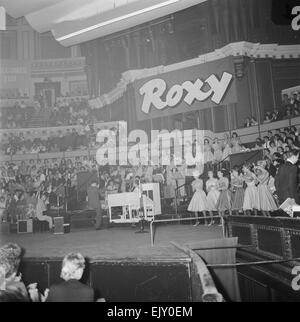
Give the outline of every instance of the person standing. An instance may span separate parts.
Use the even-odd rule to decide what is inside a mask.
[[[235,166],[234,166],[231,173],[231,181],[232,201],[232,211],[236,213],[238,215],[243,212],[244,196],[244,187],[243,189],[244,183],[243,177],[239,171],[239,167]]]
[[[97,185],[97,182],[93,181],[91,184],[88,188],[87,193],[88,205],[89,209],[92,209],[96,211],[96,216],[95,221],[96,219],[95,226],[96,230],[100,230],[102,225],[102,213],[100,201],[100,192]]]
[[[214,211],[217,211],[217,207],[216,207],[220,194],[219,190],[218,189],[218,179],[214,177],[214,175],[213,171],[209,171],[208,174],[208,180],[206,181],[207,201],[207,211],[209,211],[211,219],[209,226],[210,226],[214,223],[213,214]]]
[[[258,208],[259,210],[258,192],[256,185],[257,181],[257,179],[255,175],[251,170],[251,165],[247,164],[245,164],[242,169],[244,174],[243,179],[247,186],[245,190],[243,206],[243,209],[245,214],[250,216],[253,210],[256,217]]]
[[[208,208],[207,204],[206,195],[203,189],[203,182],[201,178],[200,180],[200,172],[196,170],[196,171],[193,172],[194,181],[191,183],[194,194],[192,198],[188,207],[188,211],[196,213],[195,214],[196,220],[196,224],[193,226],[197,226],[200,225],[199,220],[198,213],[201,212],[204,214],[204,221],[205,225],[207,225],[207,221],[206,212]]]
[[[224,227],[223,228],[223,235],[224,237],[228,236],[229,232],[227,224],[224,218],[227,210],[230,216],[232,215],[232,211],[231,196],[229,189],[229,180],[227,176],[227,171],[223,169],[224,170],[219,170],[217,173],[218,179],[219,177],[218,184],[218,189],[220,192],[219,199],[218,199],[216,207],[219,213],[221,221],[220,226]]]
[[[258,201],[259,209],[262,213],[263,216],[270,217],[270,212],[276,211],[278,208],[276,204],[275,200],[270,189],[268,185],[269,181],[269,174],[267,170],[261,166],[257,166],[256,168],[255,166],[255,172],[259,183],[257,187],[258,193]]]
[[[275,184],[277,193],[279,200],[280,205],[288,198],[294,199],[297,204],[299,204],[300,200],[298,188],[297,175],[297,167],[296,163],[298,162],[299,158],[299,150],[292,150],[291,155],[284,164],[279,167],[277,174],[275,178]]]

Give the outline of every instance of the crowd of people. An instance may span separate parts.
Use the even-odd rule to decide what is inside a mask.
[[[62,266],[60,275],[62,282],[57,284],[51,285],[49,289],[45,289],[42,294],[38,289],[38,283],[33,283],[26,286],[22,280],[22,276],[19,271],[19,268],[23,258],[23,251],[19,245],[14,243],[9,243],[0,247],[0,302],[105,302],[105,298],[97,298],[96,293],[93,288],[81,282],[80,282],[86,267],[86,261],[82,254],[73,252],[66,255],[62,262]]]
[[[1,128],[8,129],[27,128],[33,126],[31,120],[32,122],[33,117],[42,117],[39,126],[44,126],[46,123],[48,127],[75,125],[83,125],[91,123],[95,123],[99,121],[98,113],[92,109],[90,107],[87,99],[83,97],[76,97],[72,98],[62,97],[51,107],[45,108],[43,102],[36,98],[33,103],[29,103],[24,100],[19,100],[15,102],[14,106],[1,109]],[[45,111],[45,113],[41,112]]]
[[[218,211],[219,217],[223,220],[225,214],[231,215],[233,214],[258,215],[258,211],[263,216],[269,217],[272,213],[279,209],[279,205],[283,203],[288,198],[293,199],[295,204],[299,204],[300,200],[299,195],[299,180],[297,177],[299,170],[296,165],[299,160],[300,150],[292,150],[286,154],[287,159],[285,164],[283,159],[278,159],[273,163],[269,157],[265,156],[264,160],[260,161],[255,164],[244,164],[242,167],[234,166],[229,173],[226,169],[217,170],[217,178],[212,170],[208,171],[208,177],[205,182],[205,187],[199,171],[193,172],[194,180],[191,184],[194,194],[188,206],[188,211],[194,212],[197,218],[199,213],[203,213],[204,224],[209,226],[213,224],[213,213]],[[225,230],[224,232],[225,236],[229,232]],[[195,225],[199,225],[199,220]],[[226,228],[223,221],[223,227]]]
[[[19,101],[17,101],[14,105],[14,106],[7,108],[2,108],[0,111],[0,128],[5,129],[9,129],[24,128],[28,127],[29,123],[29,122],[34,114],[35,114],[37,110],[35,105],[31,106],[28,104],[23,100]]]
[[[79,149],[81,150],[93,149],[97,148],[96,135],[99,130],[98,128],[95,129],[94,125],[92,123],[76,128],[68,128],[65,130],[50,130],[50,133],[45,135],[42,134],[38,137],[31,137],[26,134],[26,132],[21,132],[17,134],[9,133],[2,141],[0,151],[3,155],[11,155],[9,156],[24,154],[56,153],[74,151]]]
[[[90,107],[86,98],[76,98],[69,100],[65,98],[59,100],[58,100],[50,110],[49,126],[74,125],[83,125],[92,123],[97,121],[97,115]]]
[[[296,91],[289,95],[287,94],[283,94],[282,98],[282,102],[280,108],[276,108],[271,112],[266,112],[264,117],[263,124],[267,124],[273,122],[289,119],[296,117],[300,115],[300,91]],[[246,118],[244,124],[244,128],[248,127],[257,126],[258,122],[255,117],[251,116]]]
[[[205,138],[204,147],[204,164],[199,163],[194,166],[187,166],[184,162],[178,166],[174,158],[169,166],[109,166],[99,167],[94,156],[86,156],[64,159],[42,159],[17,162],[6,162],[1,165],[1,184],[0,205],[2,217],[14,222],[20,217],[37,217],[41,220],[44,212],[47,208],[48,203],[50,207],[61,203],[61,199],[69,198],[79,189],[77,179],[79,173],[86,172],[93,173],[99,184],[100,193],[104,201],[107,193],[115,193],[133,191],[137,177],[140,182],[156,182],[160,183],[161,197],[165,200],[169,200],[172,206],[189,199],[196,188],[190,185],[193,179],[195,169],[202,174],[202,185],[206,194],[210,192],[210,188],[205,186],[205,181],[210,179],[215,180],[217,175],[219,180],[225,176],[221,170],[225,168],[229,182],[229,162],[227,157],[234,153],[249,150],[243,147],[237,134],[233,133],[231,138],[218,139],[211,141]],[[274,178],[280,165],[284,164],[291,156],[294,151],[300,151],[299,131],[295,126],[281,130],[271,131],[262,139],[257,139],[252,149],[257,150],[262,149],[264,156],[264,166],[268,173],[268,185],[272,193],[275,194]],[[220,208],[210,203],[208,208],[204,202],[200,211],[210,212],[215,210],[223,211],[224,206],[221,202]],[[236,204],[232,209],[241,211],[250,210],[240,203],[238,208]],[[255,169],[253,180],[257,186],[260,179]],[[233,175],[234,179],[240,178],[235,171]],[[265,211],[262,207],[254,207],[253,209]],[[248,179],[243,180],[243,186],[247,185]],[[245,167],[242,172],[245,178]],[[38,204],[43,206],[37,209]],[[259,170],[265,174],[264,169]],[[242,169],[236,172],[240,174]],[[192,204],[189,209],[193,210]],[[217,198],[215,192],[215,203]]]

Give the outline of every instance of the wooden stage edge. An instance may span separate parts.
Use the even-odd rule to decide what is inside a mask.
[[[133,228],[129,226],[125,227],[119,226],[97,231],[91,228],[85,229],[76,229],[67,234],[61,235],[55,235],[48,232],[32,234],[0,234],[0,245],[10,242],[18,243],[24,250],[24,258],[36,259],[60,259],[70,252],[80,252],[91,261],[108,261],[121,262],[160,261],[165,262],[190,261],[189,257],[174,247],[171,243],[172,241],[182,245],[194,244],[203,241],[218,239],[222,239],[222,231],[221,227],[215,226],[208,227],[202,226],[195,227],[191,225],[173,224],[158,225],[155,229],[155,245],[151,248],[150,231],[149,225],[145,226],[148,233],[141,234],[137,234],[138,227]]]

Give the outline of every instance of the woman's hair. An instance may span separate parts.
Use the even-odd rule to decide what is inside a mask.
[[[238,136],[237,132],[233,132],[232,135],[232,139],[234,137],[238,137]]]
[[[253,165],[249,163],[245,163],[244,162],[243,167],[251,171],[253,170]]]
[[[239,166],[235,165],[232,169],[232,171],[236,171],[239,175],[240,174],[240,170],[241,170]]]
[[[61,278],[65,280],[66,281],[73,279],[80,280],[82,276],[83,272],[85,268],[85,260],[83,256],[79,253],[69,253],[69,254],[65,256],[63,260],[61,274]]]
[[[22,251],[22,250],[19,245],[13,243],[9,243],[0,248],[0,264],[4,269],[6,278],[8,278],[13,275],[13,274],[18,272],[19,266],[21,261]]]

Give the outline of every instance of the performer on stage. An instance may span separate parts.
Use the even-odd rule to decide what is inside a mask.
[[[256,166],[258,167],[255,167],[255,171],[259,184],[257,188],[258,190],[258,199],[259,209],[262,213],[265,216],[270,217],[270,212],[277,210],[278,208],[271,192],[268,185],[269,178],[269,174],[267,170],[260,166]]]
[[[36,209],[36,216],[38,220],[42,221],[46,221],[49,223],[49,227],[51,230],[53,226],[53,222],[52,217],[45,215],[44,214],[44,213],[47,209],[47,204],[49,204],[49,201],[45,193],[42,193],[38,192],[38,195]]]
[[[217,211],[217,207],[216,207],[220,194],[220,192],[218,190],[218,179],[214,177],[213,171],[209,171],[208,174],[209,179],[206,181],[207,201],[207,211],[209,211],[211,217],[211,221],[209,224],[210,227],[214,222],[213,217],[213,211]]]
[[[196,224],[193,226],[197,226],[200,225],[199,221],[198,212],[202,212],[205,218],[205,225],[207,224],[206,221],[206,211],[208,208],[207,204],[206,195],[203,189],[203,182],[201,178],[200,180],[200,172],[198,171],[194,171],[193,174],[194,180],[191,185],[194,192],[194,194],[188,207],[188,211],[195,212],[195,215],[197,219]]]
[[[89,209],[92,209],[96,211],[96,216],[95,220],[96,220],[95,226],[96,230],[100,230],[102,225],[102,213],[100,201],[100,192],[96,181],[93,181],[90,186],[87,190],[88,205]]]
[[[234,166],[231,173],[231,181],[232,201],[232,210],[233,212],[237,212],[237,216],[239,213],[243,213],[244,193],[244,187],[243,189],[244,182],[243,177],[240,173],[239,171],[239,167],[235,166]]]
[[[243,167],[243,171],[244,175],[243,178],[247,185],[245,192],[244,198],[243,209],[245,211],[246,215],[251,215],[251,211],[254,211],[255,216],[257,216],[257,210],[259,209],[258,192],[256,185],[257,181],[257,179],[255,175],[251,170],[251,166],[249,164],[245,164]]]
[[[225,212],[229,210],[229,215],[232,215],[231,206],[231,197],[229,189],[229,179],[225,176],[227,175],[227,171],[223,169],[217,173],[219,179],[218,182],[218,188],[220,192],[220,195],[216,206],[221,218],[221,224],[219,225],[223,226],[223,233],[225,237],[229,231],[225,225],[224,216],[225,218]]]

